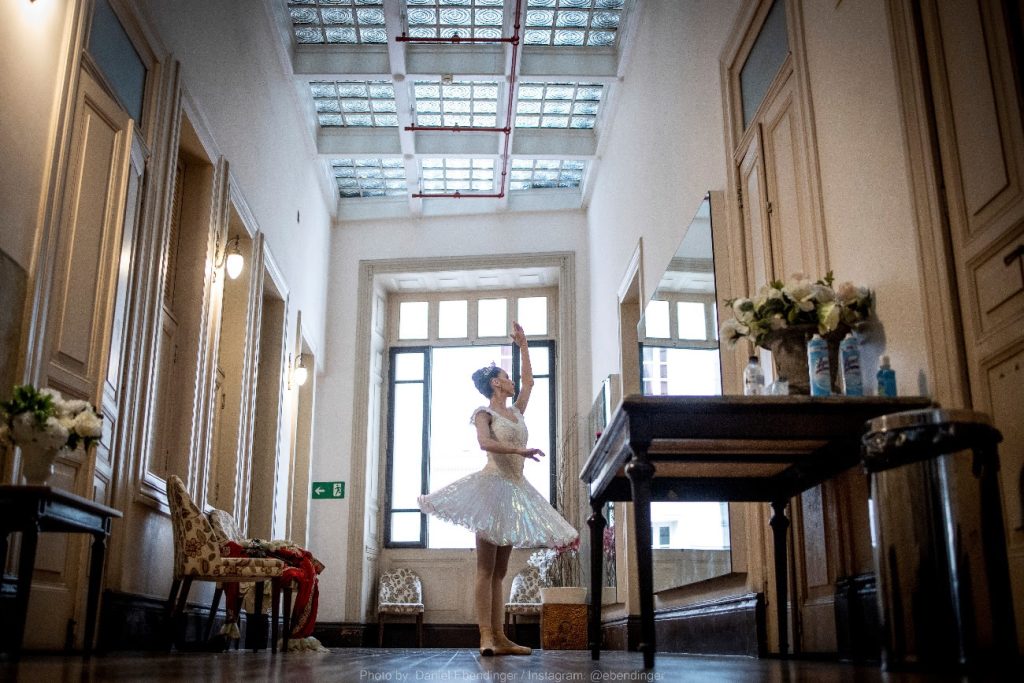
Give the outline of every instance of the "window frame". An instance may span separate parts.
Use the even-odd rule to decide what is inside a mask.
[[[548,426],[549,442],[545,450],[549,464],[549,502],[556,507],[559,457],[557,452],[558,396],[558,290],[553,287],[430,292],[389,292],[387,299],[386,357],[388,362],[386,392],[385,479],[380,485],[383,503],[381,507],[384,518],[383,547],[388,549],[417,548],[428,550],[445,550],[429,547],[428,518],[417,508],[392,508],[393,457],[395,433],[394,425],[396,356],[403,353],[424,353],[422,384],[424,388],[421,475],[421,494],[426,494],[429,483],[432,351],[437,348],[480,346],[512,346],[512,377],[518,397],[521,386],[521,353],[509,336],[479,336],[478,331],[477,307],[471,303],[483,299],[505,298],[506,302],[506,332],[511,333],[511,323],[515,318],[519,298],[547,296],[547,325],[545,334],[527,335],[530,351],[545,349],[548,355],[548,371],[540,377],[548,379]],[[399,313],[402,302],[426,301],[428,305],[427,339],[398,339],[400,325]],[[441,301],[467,300],[467,337],[438,337],[439,306]],[[397,512],[420,512],[420,541],[392,541],[392,515]],[[536,402],[540,396],[534,394],[530,402]]]

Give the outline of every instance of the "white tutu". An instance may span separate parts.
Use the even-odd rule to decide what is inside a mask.
[[[579,534],[522,475],[524,458],[518,455],[488,453],[488,464],[480,471],[462,478],[432,493],[417,497],[422,511],[471,530],[495,545],[522,548],[560,548],[576,544]],[[488,408],[478,408],[473,415],[486,410],[492,417],[492,432],[499,441],[525,448],[528,433],[522,417],[513,405],[512,410],[517,420],[513,421]]]

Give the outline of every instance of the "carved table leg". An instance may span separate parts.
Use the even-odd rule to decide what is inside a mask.
[[[635,527],[637,550],[639,595],[641,612],[641,641],[638,647],[643,654],[645,669],[654,667],[656,639],[655,638],[651,536],[650,514],[651,482],[656,468],[642,457],[646,453],[635,453],[635,457],[625,466],[625,473],[631,482],[632,496],[634,505]]]
[[[29,598],[35,561],[39,530],[38,523],[22,528],[22,534],[15,604],[15,621],[11,643],[14,656],[19,656],[22,646],[28,611]]]
[[[591,545],[590,553],[591,575],[591,608],[588,625],[588,643],[592,659],[597,661],[600,657],[601,635],[601,628],[603,549],[603,535],[607,522],[602,513],[603,504],[595,500],[591,500],[592,513],[588,520]]]
[[[86,614],[86,620],[83,649],[86,656],[90,655],[93,649],[98,608],[101,589],[107,538],[107,533],[94,535],[91,552]]]
[[[786,656],[789,650],[788,633],[788,614],[787,610],[788,594],[787,547],[786,541],[787,533],[790,522],[785,514],[786,500],[778,500],[771,503],[773,513],[770,521],[770,525],[773,531],[773,548],[776,583],[776,608],[779,633],[779,652],[781,656]]]

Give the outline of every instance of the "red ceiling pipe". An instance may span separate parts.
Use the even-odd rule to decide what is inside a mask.
[[[507,134],[511,131],[509,127],[466,127],[456,126],[452,127],[438,126],[413,126],[407,126],[403,129],[410,131],[429,131],[460,132],[494,132]]]
[[[504,197],[508,166],[508,154],[512,122],[516,67],[520,40],[521,0],[517,0],[515,8],[514,31],[510,38],[490,39],[462,38],[456,34],[453,38],[410,38],[404,34],[395,39],[399,42],[420,42],[457,44],[463,42],[506,42],[512,45],[511,66],[509,80],[506,124],[505,128],[476,128],[431,126],[433,127],[406,126],[405,130],[413,131],[422,130],[460,132],[502,132],[505,136],[502,157],[501,182],[498,194],[463,194],[458,191],[448,194],[413,193],[412,198],[449,198],[453,199],[470,198],[495,198],[500,199]]]
[[[508,38],[491,38],[463,37],[456,34],[451,38],[427,37],[416,38],[410,37],[404,33],[400,36],[396,37],[396,42],[425,43],[447,43],[451,44],[470,43],[510,43],[514,41],[515,36]]]
[[[429,193],[418,193],[411,195],[415,198],[449,198],[453,199],[472,198],[502,198],[504,193],[489,194],[471,193],[463,194],[459,191],[450,194],[444,193],[433,194]]]

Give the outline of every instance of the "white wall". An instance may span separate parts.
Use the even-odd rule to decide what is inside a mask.
[[[342,621],[345,610],[349,501],[352,488],[363,484],[350,478],[353,401],[364,400],[365,389],[354,396],[355,348],[359,261],[366,260],[419,257],[472,256],[563,251],[576,252],[577,293],[576,322],[579,333],[575,360],[584,376],[588,365],[588,338],[585,235],[584,214],[578,210],[552,213],[529,213],[413,219],[340,224],[335,230],[331,251],[324,374],[319,379],[315,421],[313,479],[319,481],[346,480],[346,498],[338,501],[320,500],[311,502],[310,547],[329,567],[320,577],[320,620]],[[589,408],[589,391],[581,390],[580,402]],[[563,348],[562,359],[569,359],[571,354]],[[579,379],[580,388],[590,380]]]
[[[868,286],[876,293],[876,311],[881,334],[872,333],[863,358],[867,391],[874,391],[878,358],[883,352],[891,356],[900,394],[913,395],[930,392],[926,351],[920,269],[892,56],[884,0],[840,3],[804,2],[805,28],[811,86],[818,141],[829,257],[837,278]]]
[[[311,344],[319,351],[323,345],[328,247],[333,197],[324,192],[326,173],[315,159],[312,135],[300,110],[293,84],[276,49],[280,40],[261,2],[241,3],[224,0],[138,0],[167,48],[180,63],[183,84],[204,116],[220,153],[224,155],[287,283],[290,295],[288,329],[295,330],[295,312],[302,310],[302,323]]]
[[[705,190],[724,188],[728,169],[724,145],[722,100],[718,61],[738,10],[737,3],[643,2],[632,59],[618,93],[619,104],[613,128],[606,132],[606,146],[588,215],[591,250],[591,314],[594,327],[592,376],[595,381],[618,369],[616,290],[639,237],[643,239],[645,295],[649,296]],[[882,0],[860,2],[803,2],[811,94],[818,142],[826,230],[830,262],[837,278],[868,286],[876,292],[879,327],[872,332],[864,358],[871,391],[880,354],[892,356],[901,395],[928,392],[919,269],[888,29]]]
[[[3,95],[0,112],[0,198],[0,248],[28,272],[30,267],[42,195],[55,132],[57,98],[68,37],[66,32],[69,13],[74,3],[67,0],[52,0],[32,3],[28,0],[8,0],[0,4],[0,91]]]
[[[607,138],[588,213],[588,237],[591,251],[592,385],[586,394],[593,397],[603,376],[619,372],[617,290],[639,238],[643,240],[645,297],[652,293],[707,190],[725,190],[726,174],[718,57],[731,26],[737,2],[679,2],[665,0],[636,4],[640,12],[632,55],[616,95],[617,106],[612,127],[600,133]]]

